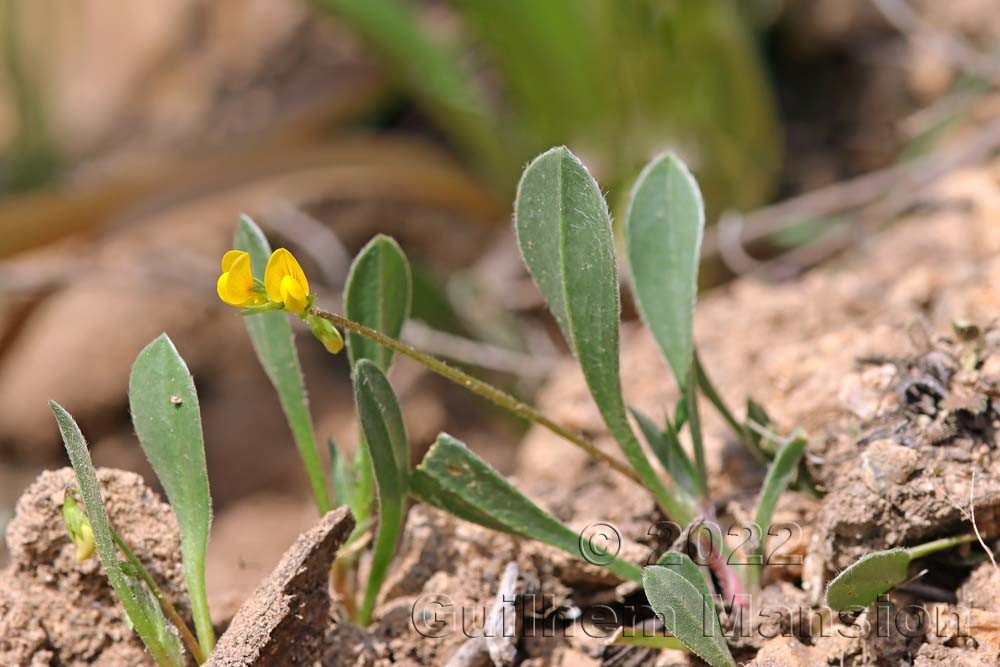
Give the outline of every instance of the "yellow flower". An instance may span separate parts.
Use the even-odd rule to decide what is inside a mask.
[[[268,297],[271,301],[283,303],[285,309],[299,315],[304,315],[310,304],[310,297],[308,281],[300,265],[291,253],[286,248],[279,248],[273,252],[266,267],[264,280],[265,288]]]
[[[223,257],[221,264],[223,273],[219,277],[217,284],[217,293],[222,301],[232,306],[243,307],[258,305],[264,302],[264,296],[253,290],[254,280],[252,275],[250,257],[248,253],[237,250],[228,250]]]

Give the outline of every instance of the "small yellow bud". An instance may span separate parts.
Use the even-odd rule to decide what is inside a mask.
[[[282,303],[285,309],[300,316],[304,316],[311,303],[311,298],[308,281],[299,263],[287,249],[279,248],[272,253],[265,270],[264,284],[267,295],[271,301]]]
[[[67,494],[62,507],[63,519],[68,533],[76,548],[76,560],[81,562],[91,557],[95,550],[95,543],[92,528],[89,520],[83,512],[72,495]]]
[[[340,333],[332,323],[325,319],[314,315],[309,315],[306,320],[313,334],[324,346],[327,351],[333,354],[339,353],[344,348],[344,342]]]

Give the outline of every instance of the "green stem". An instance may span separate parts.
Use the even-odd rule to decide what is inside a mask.
[[[953,537],[943,538],[910,548],[907,550],[910,556],[911,560],[921,558],[937,552],[945,550],[961,544],[972,542],[978,538],[973,534],[967,534]]]
[[[134,553],[115,530],[111,528],[111,535],[113,540],[139,574],[150,590],[156,598],[162,609],[177,629],[196,662],[200,665],[205,662],[205,656],[194,635],[184,620]]]
[[[191,604],[193,618],[200,645],[204,654],[209,656],[215,648],[215,636],[208,605],[204,581],[204,569],[202,564],[201,571],[197,580],[189,578],[189,600]]]
[[[503,391],[406,344],[347,318],[313,307],[309,313],[325,319],[336,325],[366,337],[394,351],[411,358],[432,371],[520,417],[540,425],[584,450],[592,457],[607,464],[615,470],[638,483],[642,483],[637,474],[625,464],[599,449],[593,444],[562,426],[552,421],[536,410]]]

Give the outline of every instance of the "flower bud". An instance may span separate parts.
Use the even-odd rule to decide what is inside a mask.
[[[340,333],[332,323],[325,319],[314,315],[309,315],[306,320],[314,336],[323,344],[327,351],[333,354],[339,353],[344,348],[344,342]]]
[[[76,548],[76,560],[81,562],[91,557],[95,550],[95,541],[90,521],[81,509],[73,496],[67,493],[62,508],[63,519],[68,533]]]

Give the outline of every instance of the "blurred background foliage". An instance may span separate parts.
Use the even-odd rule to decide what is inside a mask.
[[[506,195],[525,161],[551,145],[573,145],[601,181],[614,189],[630,180],[641,165],[666,148],[680,149],[700,173],[711,202],[747,208],[759,204],[771,193],[780,164],[781,144],[771,90],[752,36],[736,4],[727,0],[640,0],[624,3],[605,0],[510,0],[454,0],[444,4],[454,15],[445,36],[423,28],[404,0],[319,0],[318,5],[347,20],[372,46],[444,133],[461,145]]]
[[[746,208],[761,204],[773,191],[780,166],[781,139],[772,92],[753,34],[738,4],[727,0],[640,0],[624,3],[607,0],[510,0],[456,0],[417,4],[400,0],[315,0],[314,7],[340,20],[367,44],[393,78],[372,113],[405,103],[400,95],[410,97],[432,125],[503,198],[508,198],[522,164],[550,145],[571,144],[613,191],[626,184],[651,156],[668,148],[680,150],[699,173],[712,205]],[[120,23],[100,12],[102,3],[40,1],[32,3],[3,2],[3,48],[8,124],[0,193],[16,193],[52,183],[74,165],[81,135],[96,131],[106,136],[121,128],[97,127],[101,119],[68,118],[53,94],[86,104],[71,111],[100,116],[125,101],[115,98],[142,87],[142,66],[113,66],[98,55],[66,63],[66,53],[99,46],[87,42],[103,37],[85,29],[92,20]],[[177,8],[195,27],[221,10],[175,1]],[[125,58],[148,59],[129,50],[128,37],[108,26],[108,46]],[[113,71],[82,72],[84,81],[66,82],[67,65],[90,65],[108,65]],[[130,9],[125,15],[140,21],[170,20],[149,11]],[[82,24],[83,33],[72,35],[73,26]],[[109,76],[137,80],[108,82]]]
[[[62,448],[46,404],[55,398],[75,415],[91,441],[96,463],[147,472],[128,423],[126,391],[130,363],[149,340],[167,330],[192,369],[202,398],[209,470],[223,537],[228,513],[274,507],[272,544],[285,545],[303,525],[288,518],[308,501],[290,436],[239,321],[213,294],[219,258],[228,247],[239,212],[251,213],[274,243],[294,249],[324,305],[335,309],[351,255],[379,231],[396,237],[414,265],[414,318],[403,332],[407,342],[462,363],[528,399],[550,372],[561,345],[518,257],[509,226],[514,185],[527,159],[555,144],[566,144],[592,168],[619,219],[621,202],[640,166],[662,150],[675,149],[692,166],[705,192],[710,226],[728,211],[746,212],[747,225],[771,218],[772,202],[819,189],[820,196],[780,210],[798,225],[750,246],[757,255],[820,247],[830,230],[852,230],[866,204],[896,179],[840,190],[839,181],[923,160],[962,138],[976,143],[979,129],[997,117],[995,52],[1000,26],[994,0],[417,0],[0,0],[0,484],[0,529],[19,494],[40,468],[63,464]],[[441,429],[484,446],[483,456],[508,471],[523,427],[401,362],[391,378],[401,398],[415,457]],[[318,434],[349,446],[356,434],[345,361],[303,344],[302,351]],[[728,256],[701,271],[711,284],[759,267],[737,242]],[[259,576],[223,571],[219,587],[255,584]],[[710,229],[705,245],[718,259],[726,249]],[[225,563],[226,539],[219,537],[216,563]],[[281,505],[262,493],[284,493]]]

